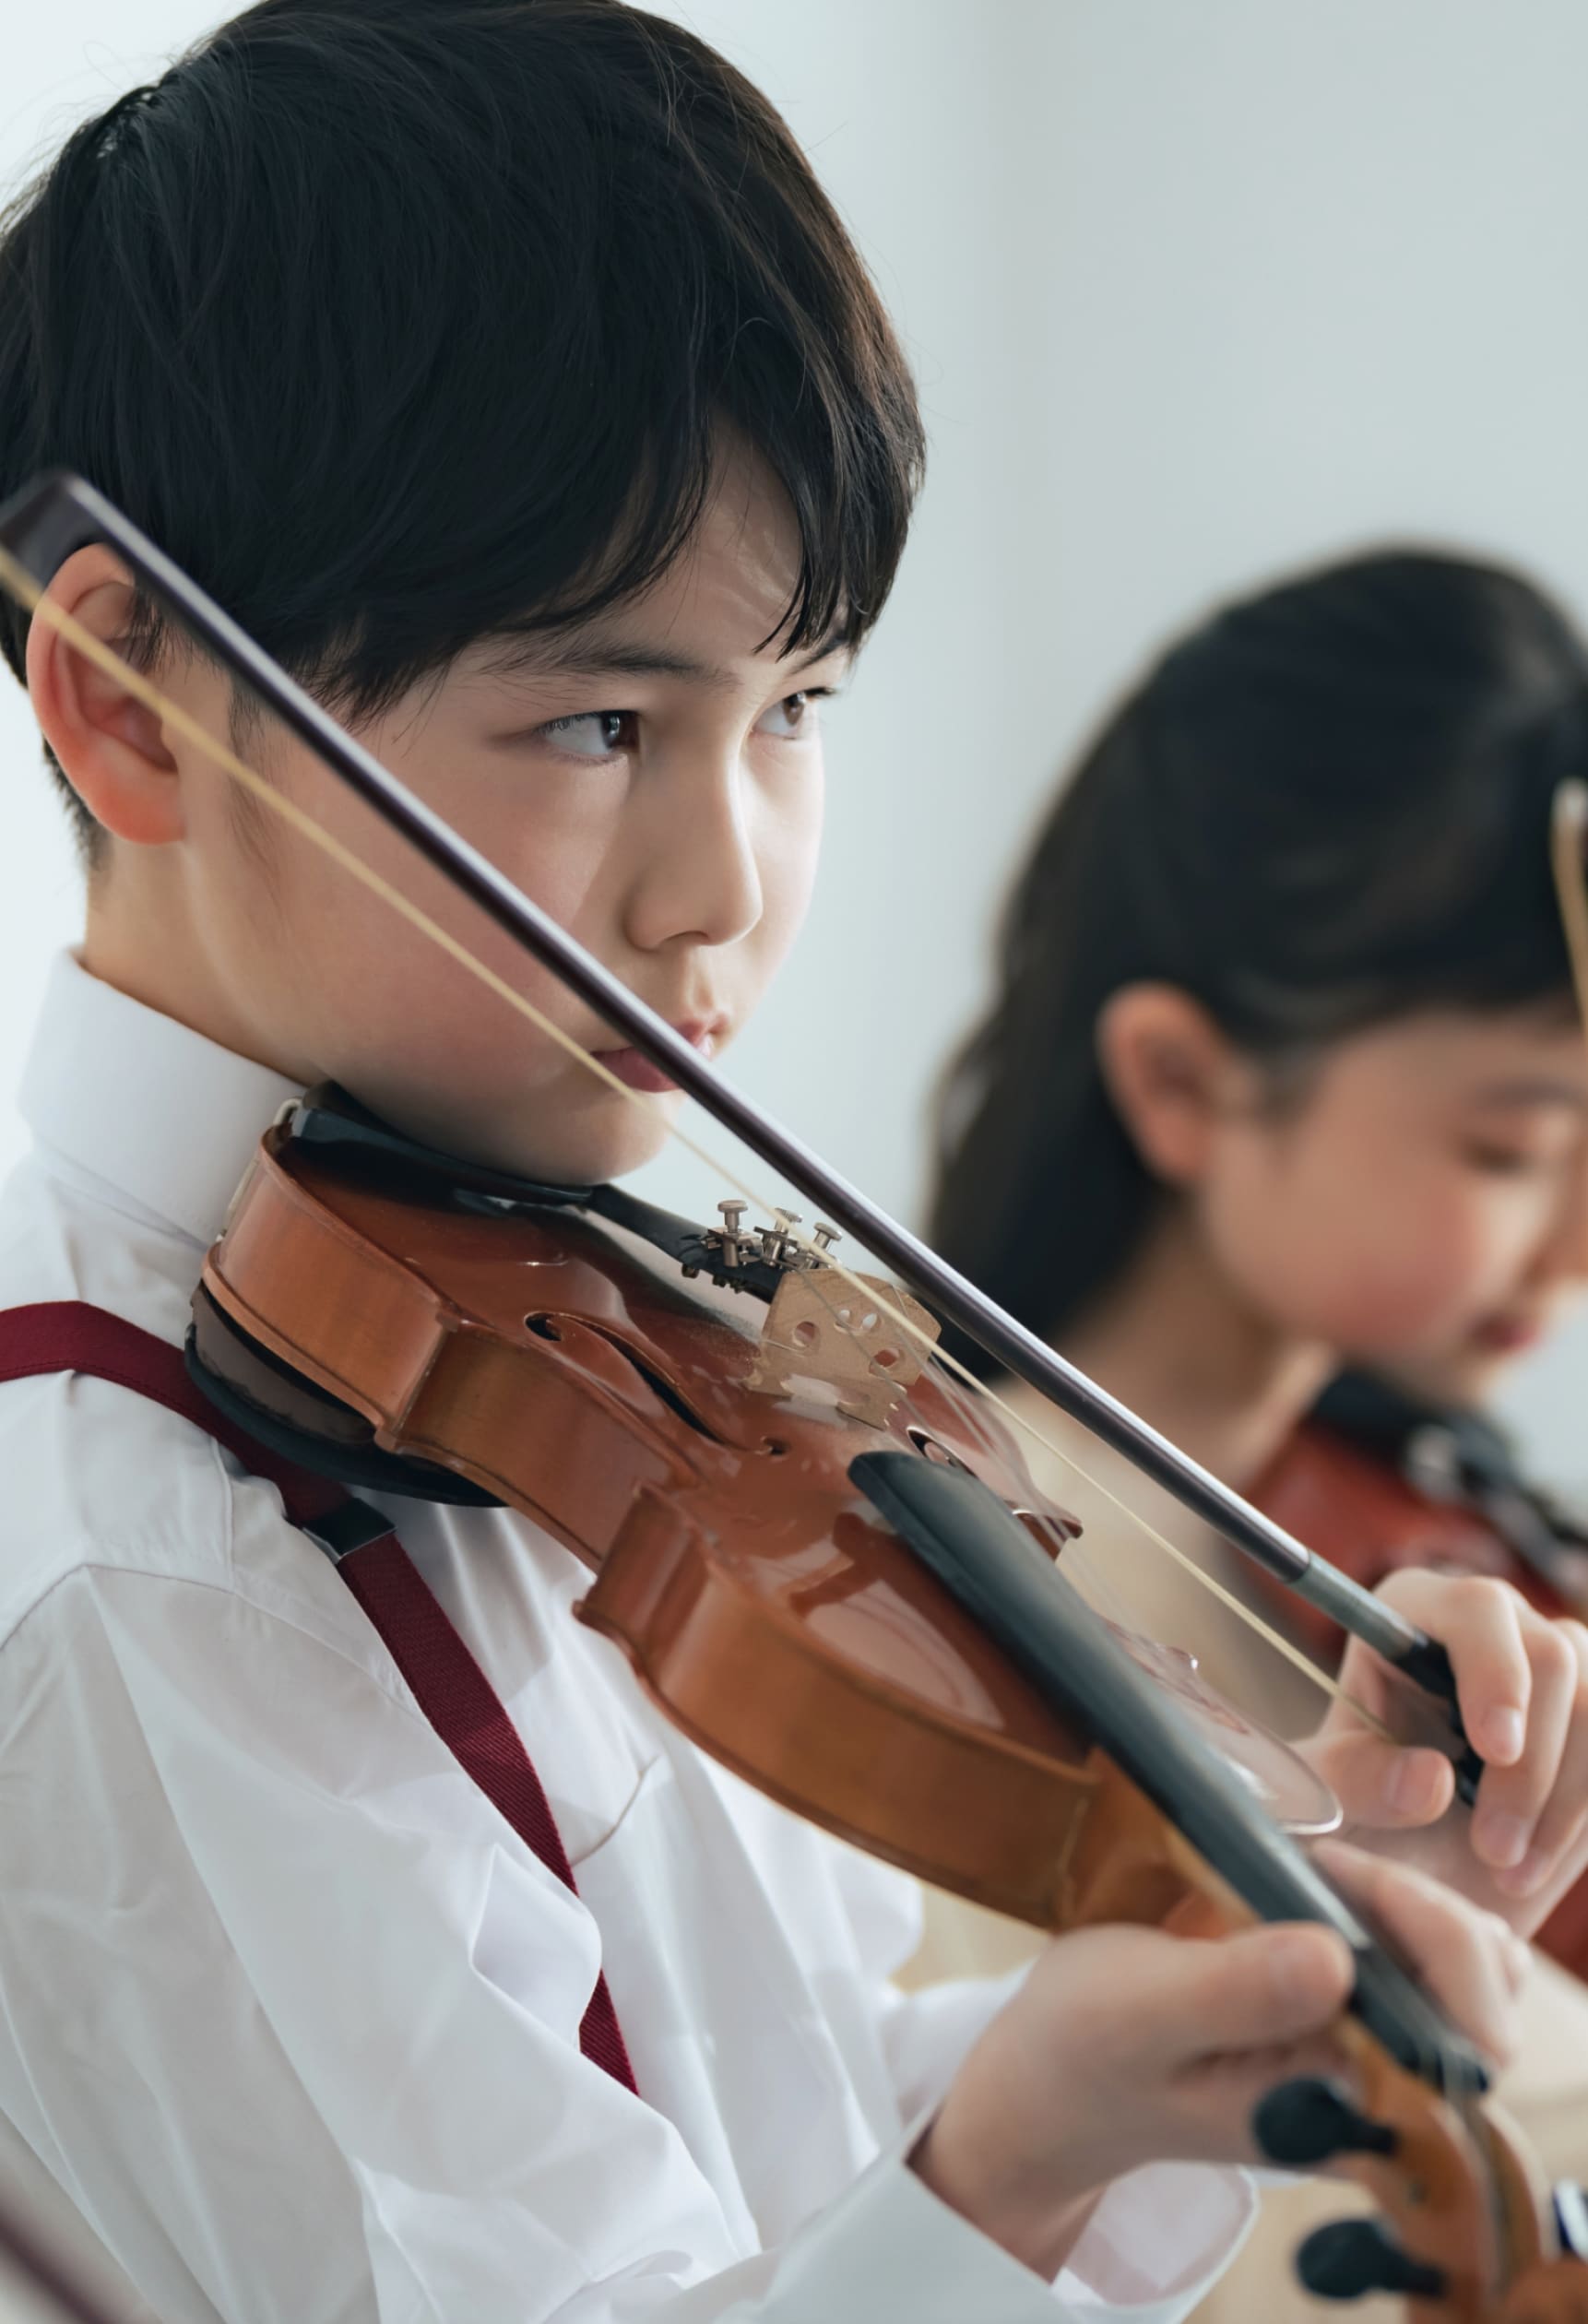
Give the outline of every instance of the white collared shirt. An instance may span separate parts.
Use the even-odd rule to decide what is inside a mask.
[[[1232,2253],[1253,2201],[1239,2174],[1161,2165],[1113,2188],[1052,2290],[938,2202],[904,2164],[911,2134],[1006,1989],[963,1986],[905,1998],[886,1983],[917,1932],[915,1886],[765,1802],[681,1739],[644,1698],[617,1651],[570,1618],[585,1577],[574,1559],[516,1516],[386,1500],[407,1548],[483,1666],[527,1744],[576,1870],[576,1900],[525,1847],[440,1744],[344,1583],[263,1486],[189,1424],[109,1382],[61,1375],[0,1385],[0,2113],[85,2215],[164,2324],[1038,2324],[1105,2315],[1174,2324]],[[21,1092],[36,1146],[0,1196],[0,1307],[79,1297],[179,1343],[202,1252],[286,1084],[60,961]],[[639,2099],[580,2057],[577,2027],[603,1964],[633,2057]]]

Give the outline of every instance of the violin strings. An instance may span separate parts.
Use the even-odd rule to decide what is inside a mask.
[[[58,605],[9,552],[0,546],[0,585],[73,648],[172,728],[238,786],[332,860],[620,1097],[644,1112],[716,1179],[774,1220],[783,1215],[724,1161],[665,1112],[654,1096],[634,1090],[357,853],[245,762],[184,707]],[[997,1411],[1007,1425],[1082,1480],[1179,1567],[1327,1695],[1348,1707],[1384,1740],[1393,1739],[1385,1722],[1129,1505],[1028,1417],[936,1343],[935,1335],[891,1301],[887,1289],[867,1282],[790,1222],[783,1231],[812,1262],[811,1278],[833,1277],[869,1306],[884,1305],[891,1319],[933,1367],[956,1411],[990,1452],[996,1450],[977,1409],[982,1402]],[[1064,1551],[1119,1602],[1094,1556],[1076,1559],[1074,1543],[1064,1543]],[[837,1292],[823,1278],[818,1295],[827,1299],[838,1328]]]

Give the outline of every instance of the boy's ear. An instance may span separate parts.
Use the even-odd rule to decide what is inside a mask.
[[[1239,1060],[1206,1009],[1180,989],[1166,984],[1137,982],[1113,992],[1098,1015],[1096,1037],[1099,1064],[1109,1097],[1145,1167],[1165,1184],[1184,1188],[1195,1183],[1205,1168],[1216,1126],[1227,1114]]]
[[[64,774],[96,821],[116,836],[136,845],[166,845],[184,836],[184,802],[176,761],[166,745],[159,716],[68,643],[45,619],[35,613],[27,640],[27,681],[36,718]],[[46,594],[85,629],[119,652],[127,634],[134,594],[124,570],[108,549],[96,544],[77,551],[58,569]]]

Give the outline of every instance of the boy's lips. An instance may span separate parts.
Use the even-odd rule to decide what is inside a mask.
[[[1500,1316],[1487,1319],[1472,1335],[1485,1354],[1518,1354],[1534,1346],[1543,1337],[1546,1326],[1542,1318],[1524,1315]]]
[[[651,1094],[668,1094],[679,1085],[635,1048],[599,1049],[592,1053],[610,1073],[632,1087]],[[684,1021],[674,1025],[671,1029],[707,1060],[713,1057],[723,1029],[722,1019]]]

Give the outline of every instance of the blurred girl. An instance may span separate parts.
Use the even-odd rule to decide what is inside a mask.
[[[1060,792],[1006,907],[992,1004],[945,1074],[929,1235],[946,1258],[1189,1452],[1247,1494],[1280,1490],[1286,1522],[1371,1582],[1396,1559],[1362,1555],[1345,1476],[1317,1457],[1286,1471],[1282,1455],[1341,1359],[1456,1372],[1470,1382],[1548,1328],[1588,1270],[1588,1063],[1549,868],[1549,811],[1561,779],[1588,773],[1588,648],[1560,611],[1518,575],[1442,555],[1397,551],[1347,560],[1231,606],[1173,646],[1118,708]],[[1052,1452],[1026,1449],[1039,1481],[1084,1524],[1074,1577],[1109,1613],[1191,1648],[1214,1683],[1284,1732],[1313,1723],[1317,1692],[1118,1512],[1116,1495],[1193,1562],[1300,1638],[1303,1629],[1236,1554],[1077,1428],[1054,1423],[1021,1386],[997,1383],[1014,1405],[1046,1422]],[[1546,1974],[1530,2053],[1510,2094],[1557,2168],[1582,2168],[1588,1996]],[[935,1974],[1010,1956],[1026,1941],[940,1903],[926,1957]],[[1282,2204],[1223,2312],[1282,2313],[1280,2248],[1302,2230]],[[1588,1919],[1579,1890],[1547,1925],[1566,1958],[1588,1968]],[[1333,2188],[1314,2216],[1345,2208]]]
[[[1560,612],[1519,576],[1447,557],[1399,552],[1345,562],[1232,607],[1175,646],[1118,710],[1059,797],[1006,911],[993,1004],[946,1074],[930,1232],[943,1255],[1196,1457],[1241,1489],[1255,1488],[1347,1350],[1357,1361],[1493,1360],[1547,1328],[1588,1266],[1588,1072],[1548,863],[1549,808],[1561,778],[1588,770],[1588,650]],[[1075,1430],[1065,1443],[1105,1488],[1121,1488],[1176,1544],[1249,1591],[1249,1571]],[[1229,1663],[1228,1626],[1154,1553],[1155,1602],[1182,1597],[1209,1662]],[[1296,1688],[1276,1665],[1267,1709],[1286,1725]],[[1130,1557],[1115,1524],[1107,1555],[1121,1581]],[[1072,1501],[1089,1498],[1080,1480],[1055,1468]]]
[[[1371,1364],[1492,1367],[1551,1324],[1588,1269],[1588,1066],[1547,855],[1557,783],[1588,771],[1588,648],[1560,610],[1517,575],[1446,555],[1377,552],[1266,590],[1197,626],[1127,695],[1056,800],[1004,912],[994,1002],[944,1077],[930,1236],[946,1258],[1227,1482],[1258,1495],[1345,1351]],[[1053,1453],[1026,1448],[1037,1476],[1084,1524],[1075,1580],[1118,1616],[1193,1650],[1215,1684],[1284,1732],[1312,1725],[1317,1691],[1118,1512],[1116,1496],[1194,1562],[1302,1637],[1243,1560],[1078,1429],[1048,1421]],[[1588,1967],[1588,1914],[1576,1930],[1570,1898],[1549,1926],[1566,1957]],[[941,1914],[935,1967],[963,1964],[963,1921]],[[1301,1538],[1319,1537],[1331,1492],[1321,1484]],[[1035,1417],[1036,1400],[1005,1380],[999,1390]]]

